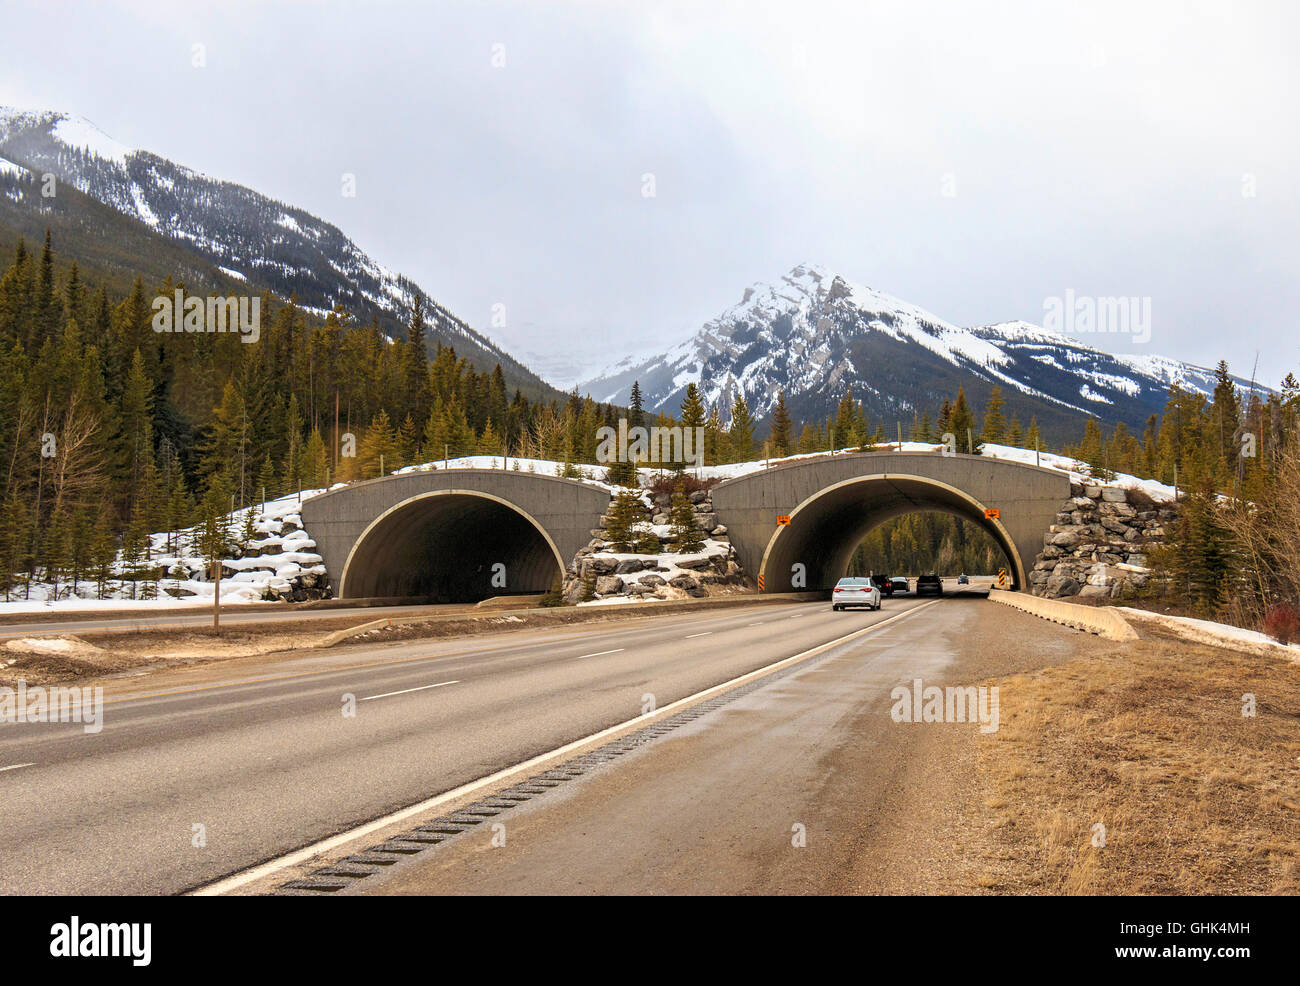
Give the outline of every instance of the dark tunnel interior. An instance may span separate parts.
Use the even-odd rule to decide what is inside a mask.
[[[385,516],[358,542],[346,567],[341,596],[345,598],[424,598],[432,602],[474,602],[493,596],[549,591],[563,572],[555,551],[534,523],[514,509],[484,496],[457,493],[428,496],[410,503]]]

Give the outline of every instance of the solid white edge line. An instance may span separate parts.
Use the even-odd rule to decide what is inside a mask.
[[[0,767],[0,772],[12,770],[35,765],[33,761],[28,763],[23,763],[15,764],[3,767]]]
[[[629,729],[646,725],[680,710],[802,661],[915,614],[942,600],[936,599],[769,665],[754,670],[671,703],[653,712],[638,716],[569,743],[405,808],[190,892],[188,896],[218,896],[407,819],[522,774],[530,773],[544,763],[565,757],[574,751]]]
[[[601,656],[610,654],[623,652],[627,648],[618,648],[615,649],[592,653],[593,654],[580,655],[577,659],[583,659],[597,656]]]
[[[452,680],[408,689],[364,697],[357,701],[365,701],[405,694],[456,684],[460,680]]]
[[[713,631],[706,631],[693,634],[685,635],[684,639],[690,639],[706,635],[711,635]]]

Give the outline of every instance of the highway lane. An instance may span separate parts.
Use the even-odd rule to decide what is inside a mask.
[[[891,718],[892,690],[901,684],[972,686],[1073,659],[1099,646],[1095,638],[1005,607],[967,598],[949,600],[797,666],[793,671],[581,777],[494,817],[505,838],[482,826],[345,887],[342,894],[742,894],[975,893],[981,890],[978,850],[988,823],[969,810],[984,803],[975,754],[978,722],[900,723]],[[1003,689],[1001,714],[1014,714],[1014,693]]]
[[[88,736],[77,724],[0,724],[0,891],[11,893],[173,893],[204,884],[636,716],[649,696],[659,706],[922,604],[925,600],[890,600],[881,613],[831,613],[828,603],[775,604],[659,617],[648,620],[375,648],[354,646],[342,655],[357,665],[151,695],[111,694],[102,732]],[[348,695],[355,699],[355,717],[342,714]]]

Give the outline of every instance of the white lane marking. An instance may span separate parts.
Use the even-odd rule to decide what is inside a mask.
[[[536,771],[544,764],[564,759],[574,752],[628,731],[668,717],[685,708],[803,661],[865,635],[879,631],[893,622],[911,617],[941,600],[934,600],[763,667],[756,669],[673,702],[656,710],[604,729],[522,762],[465,784],[354,828],[190,892],[194,896],[214,896],[221,895],[413,817],[494,787],[510,779]]]
[[[619,648],[615,649],[609,650],[579,656],[577,659],[582,659],[622,652],[626,649],[624,648]]]
[[[456,684],[459,680],[452,680],[424,686],[370,696],[364,697],[358,701],[366,701],[426,690]]]
[[[711,635],[712,631],[707,631],[698,633],[686,635],[684,639],[689,639],[693,638],[707,635]]]
[[[35,765],[34,763],[22,763],[1,767],[0,768],[0,772],[12,770]]]
[[[763,625],[763,624],[768,621],[759,621],[747,624],[748,626]]]

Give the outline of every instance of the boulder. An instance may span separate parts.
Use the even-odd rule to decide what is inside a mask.
[[[701,569],[709,567],[711,560],[707,557],[696,557],[682,559],[676,562],[677,567],[684,569]]]
[[[1078,592],[1081,584],[1071,576],[1053,574],[1045,583],[1045,595],[1052,597],[1058,597],[1072,595]]]
[[[623,591],[624,585],[624,581],[616,575],[606,575],[597,578],[595,589],[596,593],[602,596],[619,594]]]
[[[708,490],[697,490],[688,494],[689,501],[694,504],[700,504],[708,498]]]
[[[1060,548],[1072,548],[1078,544],[1079,538],[1077,534],[1069,531],[1062,531],[1051,535],[1049,543]]]
[[[617,569],[618,565],[618,560],[608,557],[601,557],[597,556],[590,559],[591,565],[591,571],[598,576],[614,574]]]
[[[1127,503],[1127,491],[1119,487],[1108,486],[1101,489],[1101,497],[1103,501],[1114,503]]]
[[[643,568],[643,563],[641,559],[637,558],[620,560],[614,570],[617,575],[629,574],[641,571]]]

